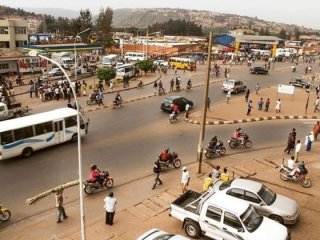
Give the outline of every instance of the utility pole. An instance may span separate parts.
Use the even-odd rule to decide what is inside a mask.
[[[197,155],[197,160],[199,161],[198,172],[199,173],[201,173],[202,162],[203,152],[203,148],[202,146],[205,134],[206,119],[208,99],[209,84],[210,76],[211,62],[212,42],[212,31],[210,31],[209,38],[208,48],[207,71],[207,78],[206,78],[204,83],[205,85],[205,89],[204,96],[202,117],[200,133],[199,138],[198,148]]]

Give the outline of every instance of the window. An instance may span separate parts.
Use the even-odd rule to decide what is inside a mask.
[[[0,27],[0,34],[9,34],[9,32],[8,27]]]
[[[15,33],[18,34],[26,34],[27,32],[26,27],[16,27],[15,29]]]
[[[33,132],[33,128],[34,127],[30,126],[28,127],[17,129],[13,131],[14,133],[14,137],[15,141],[21,140],[32,137],[34,136]]]
[[[0,41],[0,48],[9,48],[10,46],[9,41]]]
[[[8,144],[13,142],[13,138],[12,131],[8,131],[0,133],[1,142],[1,146],[2,145]]]
[[[66,128],[74,126],[78,125],[77,124],[77,120],[76,116],[72,116],[74,117],[69,117],[65,119],[65,124]]]
[[[52,122],[45,122],[47,123],[43,123],[35,125],[35,131],[36,135],[46,134],[46,133],[54,131],[53,130]]]
[[[206,217],[207,217],[213,220],[220,222],[222,213],[222,210],[218,208],[211,206],[209,206],[206,213]]]
[[[243,228],[242,227],[242,225],[239,219],[234,215],[230,213],[226,212],[225,211],[224,218],[224,224],[234,228],[237,229]]]
[[[244,199],[244,190],[235,188],[232,188],[234,189],[229,189],[231,190],[227,191],[227,194],[241,199]]]
[[[0,64],[0,69],[9,69],[9,64]]]
[[[25,41],[16,41],[16,47],[22,47],[28,43]]]
[[[5,107],[4,106],[0,106],[0,112],[4,112],[5,111]],[[0,69],[1,69],[1,68],[0,67]]]
[[[245,200],[256,203],[260,203],[261,201],[256,195],[250,192],[246,191],[245,194]]]

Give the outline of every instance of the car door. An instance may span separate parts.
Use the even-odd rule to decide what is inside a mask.
[[[218,207],[210,205],[209,204],[206,210],[204,215],[204,213],[202,213],[203,217],[199,217],[201,219],[199,223],[202,231],[204,231],[206,236],[207,236],[213,239],[222,240],[224,235],[222,228],[222,224],[221,222],[223,210]]]
[[[247,237],[249,237],[247,232],[246,231],[239,218],[235,215],[229,212],[225,211],[223,215],[223,225],[224,239],[235,239],[240,240],[247,239]]]
[[[265,207],[267,206],[261,199],[258,195],[254,193],[249,191],[245,191],[244,200],[245,200],[251,204],[251,205],[255,207],[255,208],[258,212],[259,213],[263,215],[268,216],[269,214],[269,212],[267,208]]]

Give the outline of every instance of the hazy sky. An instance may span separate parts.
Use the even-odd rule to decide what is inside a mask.
[[[79,10],[89,8],[94,14],[99,12],[100,7],[110,7],[114,9],[121,8],[149,8],[160,7],[181,8],[205,10],[249,16],[271,21],[302,25],[313,28],[320,29],[320,0],[254,0],[159,0],[77,0],[0,0],[0,5],[4,5],[12,7],[28,7],[51,8],[49,7],[70,9],[78,11]]]

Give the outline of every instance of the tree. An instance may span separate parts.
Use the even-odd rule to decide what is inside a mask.
[[[102,66],[104,67],[98,67],[97,70],[97,76],[100,81],[104,80],[105,82],[105,84],[110,80],[114,78],[116,76],[116,72],[115,69],[114,69],[110,67]]]
[[[284,29],[281,29],[280,33],[279,31],[279,38],[286,39],[287,39],[287,34],[285,30]]]
[[[299,40],[301,34],[299,30],[300,29],[296,27],[294,30],[294,34],[295,40]]]
[[[92,30],[93,26],[92,15],[89,9],[85,9],[87,10],[81,10],[80,13],[80,18],[79,16],[80,24],[80,32],[85,30],[89,28],[90,29]],[[89,35],[91,34],[90,31],[85,31],[87,32],[82,33],[81,38],[84,41],[82,42],[88,43]]]
[[[145,61],[140,61],[135,64],[135,66],[145,72],[146,75],[147,73],[147,72],[151,70],[153,66],[153,61],[151,60],[143,60]]]
[[[96,21],[95,28],[98,37],[97,41],[101,43],[102,44],[104,48],[109,47],[113,46],[111,45],[116,45],[115,42],[114,42],[111,34],[112,26],[113,13],[112,9],[108,7],[107,9],[102,8],[101,7],[100,12]]]

